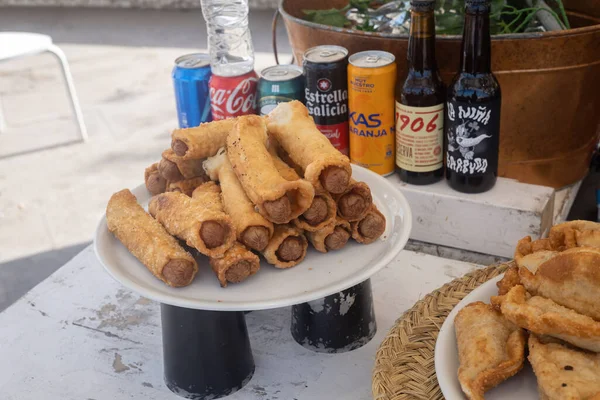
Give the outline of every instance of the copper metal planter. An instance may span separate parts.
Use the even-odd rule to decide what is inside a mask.
[[[557,32],[493,36],[492,45],[492,67],[500,82],[503,94],[500,151],[500,175],[524,182],[559,187],[570,184],[582,178],[587,172],[590,159],[600,133],[600,0],[564,0],[573,29]],[[408,37],[387,37],[383,35],[337,28],[307,22],[302,19],[302,9],[322,9],[345,6],[348,0],[283,0],[278,7],[285,23],[296,60],[301,60],[305,49],[322,44],[337,44],[348,48],[351,53],[369,49],[379,49],[391,52],[400,60],[405,59]],[[439,67],[447,84],[458,69],[460,52],[460,36],[438,36],[436,48]],[[398,65],[399,78],[403,79],[406,72],[404,63],[400,61]]]

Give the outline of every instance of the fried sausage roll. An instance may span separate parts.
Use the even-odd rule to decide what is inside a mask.
[[[162,158],[159,164],[158,169],[161,175],[169,182],[177,182],[186,179],[206,176],[202,164],[205,159],[184,159],[176,155],[172,149],[167,149],[162,154]]]
[[[290,268],[300,263],[305,258],[308,245],[306,238],[301,230],[288,224],[284,225],[279,225],[275,226],[275,231],[271,240],[262,254],[268,262],[278,268]]]
[[[349,222],[338,217],[334,223],[316,232],[306,232],[306,236],[316,250],[325,253],[331,250],[338,250],[344,247],[351,236],[352,232],[351,226]]]
[[[276,167],[271,156],[266,147],[268,138],[264,118],[252,115],[239,117],[227,140],[227,153],[232,166],[248,197],[257,207],[259,212],[267,219],[275,223],[287,223],[305,212],[311,205],[314,195],[314,187],[308,182],[301,179],[293,181],[288,181],[281,176]]]
[[[274,228],[273,223],[269,221],[259,213],[255,209],[254,205],[247,196],[233,169],[229,160],[226,154],[225,148],[221,148],[216,156],[208,158],[203,165],[211,180],[218,180],[221,186],[223,203],[225,212],[230,216],[235,226],[237,234],[237,240],[249,248],[259,251],[263,251],[267,245],[273,234]]]
[[[108,228],[127,249],[155,276],[170,286],[176,287],[187,286],[192,282],[198,270],[197,264],[193,257],[181,247],[175,238],[168,234],[161,224],[154,219],[137,203],[137,198],[128,190],[126,189],[113,194],[107,205],[106,214]]]
[[[235,119],[226,119],[224,120],[204,123],[197,127],[181,129],[175,129],[172,134],[172,138],[171,147],[176,155],[186,160],[206,158],[215,155],[220,148],[225,146],[227,137],[235,122]]]
[[[153,195],[159,194],[165,192],[168,184],[166,180],[159,172],[158,167],[159,163],[154,163],[149,167],[145,169],[144,179],[147,190]]]
[[[238,283],[246,279],[257,272],[260,267],[260,258],[249,250],[239,242],[235,242],[234,245],[227,250],[222,258],[210,258],[210,264],[220,283],[221,287],[226,287],[228,283]]]
[[[309,208],[301,215],[292,221],[296,226],[307,231],[317,231],[333,223],[336,217],[337,208],[334,200],[328,192],[321,188],[315,188],[315,194],[312,202]],[[301,179],[295,170],[288,165],[277,155],[277,149],[272,145],[269,149],[275,165],[277,169],[284,179],[291,181]]]
[[[273,140],[270,137],[268,150],[273,160],[273,162],[278,171],[283,178],[289,181],[294,181],[302,178],[295,169],[290,166],[284,161],[280,157],[277,151],[277,147]]]
[[[352,232],[352,237],[358,242],[364,244],[370,244],[376,240],[385,232],[386,222],[384,215],[380,212],[374,204],[372,204],[369,210],[363,218],[359,221],[351,222]]]
[[[170,192],[160,194],[152,198],[148,206],[150,214],[165,227],[169,233],[183,240],[190,246],[195,248],[201,253],[210,257],[222,257],[227,249],[231,247],[235,240],[235,230],[229,216],[224,213],[218,188],[212,181],[198,187],[191,198],[182,193]]]
[[[322,185],[324,189],[333,194],[339,194],[345,191],[349,183],[352,172],[349,159],[334,148],[326,137],[319,131],[305,106],[297,100],[279,104],[269,115],[267,121],[269,133],[275,137],[279,144],[287,153],[295,164],[301,167],[304,173],[304,178],[316,186]]]
[[[372,195],[369,186],[363,182],[358,182],[353,179],[351,179],[349,186],[343,193],[335,196],[335,198],[337,205],[337,212],[340,217],[352,222],[353,221],[357,221],[363,218],[369,210],[372,204]]]
[[[186,179],[173,183],[169,182],[167,185],[167,192],[179,192],[191,197],[194,190],[201,185],[208,181],[208,177],[204,176],[194,178]]]
[[[320,230],[331,224],[335,221],[337,208],[334,200],[328,192],[323,189],[315,189],[315,195],[312,203],[308,210],[300,216],[292,221],[298,227],[308,232],[315,232]]]

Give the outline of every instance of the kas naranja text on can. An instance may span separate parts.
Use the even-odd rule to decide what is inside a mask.
[[[250,114],[256,114],[256,97],[258,78],[256,71],[252,70],[242,75],[236,76],[220,76],[213,74],[209,83],[211,108],[213,120],[218,120]]]
[[[265,115],[275,108],[279,103],[294,100],[298,100],[304,103],[304,80],[303,71],[301,67],[294,65],[276,65],[265,69],[261,71],[258,86],[258,109],[260,115]]]
[[[349,58],[348,75],[348,90],[350,145],[350,158],[352,162],[362,166],[382,175],[388,175],[394,172],[395,166],[395,102],[396,68],[395,58],[392,54],[382,51],[365,51],[354,54]]]
[[[305,76],[305,103],[309,113],[313,118],[319,130],[328,138],[335,148],[344,154],[348,155],[348,101],[347,78],[347,60],[348,50],[340,46],[328,45],[323,45],[308,49],[304,54],[304,60],[303,64]]]
[[[182,56],[177,58],[172,73],[179,124],[180,128],[194,127],[212,120],[209,96],[209,82],[211,75],[209,54],[197,53]]]

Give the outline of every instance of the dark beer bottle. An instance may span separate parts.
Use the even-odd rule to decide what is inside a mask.
[[[491,71],[491,45],[489,21],[490,4],[488,0],[466,0],[464,28],[462,42],[460,71],[454,78],[448,89],[445,119],[446,147],[446,178],[450,186],[455,190],[466,193],[480,193],[491,189],[496,182],[498,165],[501,95],[499,83]]]
[[[396,165],[401,180],[411,184],[423,185],[439,181],[443,176],[443,139],[445,88],[440,76],[435,57],[435,37],[434,0],[411,0],[411,21],[407,57],[408,74],[397,94],[396,105]]]

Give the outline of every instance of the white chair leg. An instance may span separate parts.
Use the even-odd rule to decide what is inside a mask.
[[[1,98],[0,100],[0,133],[2,133],[6,131],[7,127],[6,122],[4,116],[2,104]]]
[[[88,141],[88,136],[82,113],[70,70],[67,59],[63,51],[56,45],[52,44],[47,50],[52,53],[57,57],[61,64],[64,77],[69,92],[72,109],[75,115],[83,142]]]

